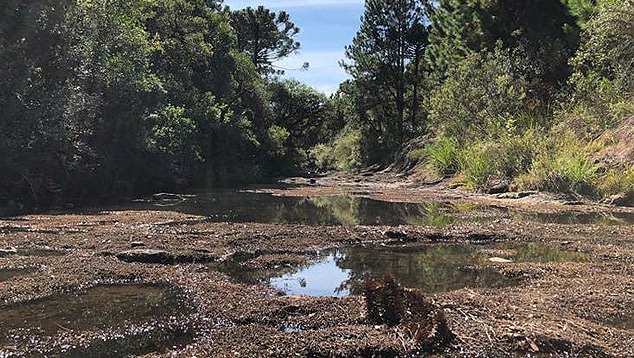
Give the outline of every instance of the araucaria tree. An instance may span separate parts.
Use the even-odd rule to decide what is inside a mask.
[[[238,42],[238,49],[242,52],[248,54],[260,73],[265,74],[283,72],[275,68],[274,63],[279,60],[288,56],[300,48],[300,43],[293,38],[299,33],[299,28],[291,21],[289,16],[286,12],[281,11],[277,14],[262,6],[255,9],[248,7],[245,9],[232,12],[231,17],[231,23],[236,33]]]
[[[347,62],[341,64],[352,77],[355,88],[356,102],[360,123],[366,137],[373,148],[372,153],[366,153],[370,160],[382,160],[393,149],[397,147],[421,126],[420,96],[422,79],[423,56],[428,43],[428,31],[426,25],[426,0],[367,0],[361,26],[351,46],[346,49]]]

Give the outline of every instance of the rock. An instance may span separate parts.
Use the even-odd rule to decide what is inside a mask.
[[[505,193],[509,191],[509,185],[510,183],[508,179],[501,179],[503,180],[492,181],[488,182],[485,186],[484,191],[489,194],[500,194]]]
[[[409,242],[416,241],[405,231],[387,231],[383,234],[391,239],[400,241],[405,242]]]
[[[537,192],[535,191],[526,191],[522,192],[510,192],[498,194],[497,197],[499,199],[520,199],[533,195],[537,194]]]
[[[133,248],[145,247],[147,245],[143,242],[139,241],[134,241],[130,243],[130,246]]]
[[[490,260],[488,261],[495,263],[510,263],[514,262],[512,260],[499,257],[493,257],[488,259]]]
[[[627,193],[616,194],[618,195],[613,195],[603,201],[603,203],[610,205],[617,206],[634,206],[634,192],[625,192]]]
[[[3,257],[18,253],[17,249],[13,247],[6,247],[8,248],[0,249],[0,257]]]
[[[154,200],[161,201],[174,201],[183,200],[182,196],[178,194],[168,193],[158,193],[153,195]]]
[[[132,263],[133,262],[153,264],[162,264],[167,265],[175,263],[175,257],[170,253],[166,251],[161,250],[143,249],[138,249],[134,250],[130,250],[118,253],[116,256],[119,260]]]

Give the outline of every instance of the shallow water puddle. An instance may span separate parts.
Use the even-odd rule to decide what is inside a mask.
[[[517,213],[511,214],[512,218],[522,221],[531,221],[548,224],[579,225],[621,226],[628,225],[634,225],[634,213],[630,212],[590,212],[568,211],[553,213]]]
[[[472,211],[480,207],[456,204],[416,203],[390,202],[377,200],[355,194],[332,196],[298,197],[277,196],[271,194],[252,191],[218,190],[210,193],[184,197],[180,200],[153,202],[138,202],[131,205],[131,209],[146,209],[173,210],[207,217],[215,221],[271,223],[280,224],[329,225],[419,225],[443,227],[454,223],[458,217],[468,211]]]
[[[493,288],[511,286],[519,283],[519,279],[505,276],[495,266],[491,265],[489,259],[501,255],[510,262],[530,262],[571,261],[584,262],[589,259],[582,253],[566,251],[558,248],[536,243],[527,244],[507,244],[487,246],[471,245],[447,245],[417,248],[359,247],[340,248],[323,252],[314,262],[295,268],[285,267],[274,269],[249,270],[235,261],[227,264],[223,268],[235,281],[248,284],[265,283],[276,289],[280,294],[331,297],[343,297],[353,294],[361,294],[366,280],[379,278],[390,273],[403,285],[430,293],[444,292],[464,288]],[[249,257],[242,257],[237,260],[246,261]]]
[[[591,261],[591,257],[586,253],[566,250],[554,246],[538,243],[528,243],[526,244],[505,244],[499,245],[499,247],[508,249],[512,254],[512,260],[516,262],[586,262]]]
[[[443,292],[468,287],[480,288],[485,287],[502,287],[516,284],[517,280],[505,276],[492,267],[474,267],[486,261],[485,257],[479,254],[475,246],[466,245],[462,246],[440,246],[424,248],[411,248],[403,249],[376,247],[356,247],[331,250],[323,253],[318,260],[297,269],[265,270],[235,270],[229,273],[235,280],[246,283],[264,282],[269,284],[281,293],[292,295],[325,296],[342,297],[352,294],[361,294],[366,280],[377,278],[387,274],[393,274],[399,282],[408,287],[418,288],[426,292]]]
[[[370,198],[372,192],[360,191],[351,191],[345,195],[300,197],[275,195],[255,189],[243,190],[218,189],[204,194],[190,195],[165,195],[149,200],[138,200],[123,207],[123,209],[144,210],[173,210],[189,214],[204,216],[213,221],[224,222],[249,222],[283,224],[328,225],[404,225],[446,227],[460,221],[475,221],[480,222],[505,218],[522,222],[533,222],[578,225],[590,224],[597,225],[634,225],[634,213],[569,211],[549,214],[529,213],[493,206],[486,206],[463,202],[444,203],[432,202],[421,203],[389,202]]]
[[[71,332],[94,332],[117,327],[123,327],[128,324],[144,322],[150,318],[158,318],[177,313],[180,305],[177,295],[173,289],[162,287],[146,285],[114,285],[97,287],[76,295],[65,295],[42,299],[22,304],[2,308],[0,318],[0,324],[3,328],[0,338],[0,345],[11,341],[11,335],[17,333],[39,336],[53,336],[62,331]]]
[[[622,316],[620,317],[614,317],[607,320],[606,319],[604,323],[610,326],[611,326],[622,329],[629,330],[634,330],[634,316]]]

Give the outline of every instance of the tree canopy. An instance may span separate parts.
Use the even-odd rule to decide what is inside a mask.
[[[231,23],[236,32],[238,50],[248,54],[260,73],[279,73],[284,71],[275,67],[274,63],[298,50],[301,45],[294,38],[301,30],[290,20],[290,16],[284,11],[277,13],[271,11],[263,6],[259,6],[255,9],[249,7],[231,13]]]

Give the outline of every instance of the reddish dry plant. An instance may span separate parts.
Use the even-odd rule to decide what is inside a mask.
[[[366,301],[367,317],[370,324],[385,325],[398,328],[400,332],[405,334],[407,340],[411,343],[412,349],[429,352],[436,351],[446,346],[455,337],[448,326],[443,310],[437,307],[418,290],[403,288],[390,274],[377,281],[367,281],[365,285],[364,294]]]

